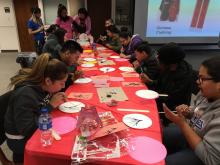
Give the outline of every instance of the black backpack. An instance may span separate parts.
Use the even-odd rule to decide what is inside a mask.
[[[4,125],[4,117],[7,110],[9,101],[13,92],[13,90],[11,90],[0,96],[0,146],[6,139]]]

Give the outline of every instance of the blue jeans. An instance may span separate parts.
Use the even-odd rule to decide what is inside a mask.
[[[198,158],[192,149],[190,149],[187,142],[178,126],[174,125],[167,127],[164,128],[163,137],[163,142],[165,146],[167,149],[167,154],[168,152],[165,162],[166,160],[166,165],[204,165],[202,161]]]

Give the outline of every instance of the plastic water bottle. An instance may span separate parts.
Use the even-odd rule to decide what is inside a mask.
[[[43,147],[48,146],[52,144],[53,139],[52,134],[52,129],[51,131],[52,125],[52,119],[46,108],[42,108],[41,111],[41,115],[39,117],[39,128],[41,131],[41,138],[40,140]]]
[[[92,46],[92,49],[95,56],[99,55],[98,54],[97,50],[96,43],[93,42],[91,46]]]

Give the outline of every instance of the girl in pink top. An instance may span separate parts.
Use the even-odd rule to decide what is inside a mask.
[[[67,31],[65,35],[65,40],[68,40],[73,39],[73,34],[72,25],[73,21],[72,17],[68,16],[67,13],[67,9],[64,5],[60,4],[59,3],[57,14],[57,18],[55,22],[55,24],[59,25],[59,26]]]
[[[80,8],[78,11],[78,15],[74,16],[73,20],[73,24],[74,32],[75,30],[78,34],[78,35],[82,33],[87,33],[85,34],[90,35],[91,31],[91,20],[86,9],[84,8]]]

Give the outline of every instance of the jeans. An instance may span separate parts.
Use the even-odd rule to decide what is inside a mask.
[[[199,159],[191,148],[189,148],[188,144],[182,133],[178,126],[174,125],[167,127],[164,128],[163,133],[163,142],[164,144],[167,149],[167,156],[165,160],[166,161],[166,165],[204,165],[202,161]]]

